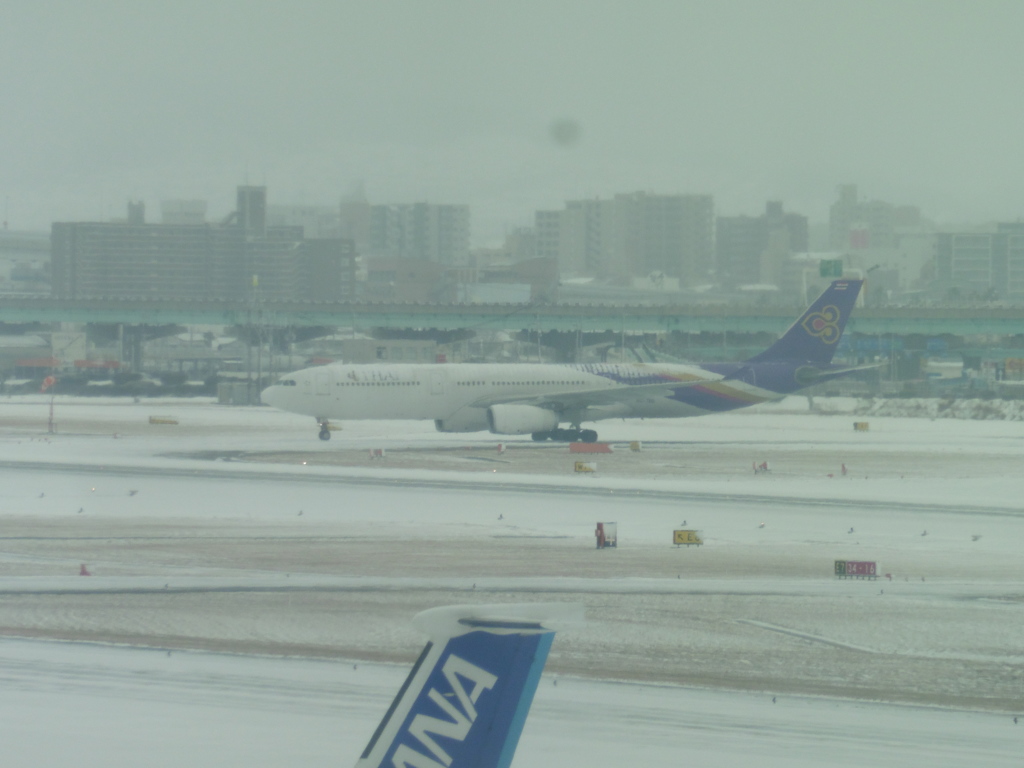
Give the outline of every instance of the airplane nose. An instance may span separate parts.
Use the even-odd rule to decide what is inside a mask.
[[[274,407],[278,407],[281,401],[281,391],[283,388],[278,385],[271,385],[262,391],[260,396],[263,403]]]

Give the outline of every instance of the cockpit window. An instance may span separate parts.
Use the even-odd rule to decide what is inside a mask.
[[[291,379],[286,379],[278,382],[280,386],[297,386],[296,381]]]

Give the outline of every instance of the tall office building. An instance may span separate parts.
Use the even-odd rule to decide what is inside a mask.
[[[237,190],[237,223],[246,237],[253,238],[261,238],[266,236],[267,230],[266,210],[267,206],[266,187],[260,186],[240,186]]]

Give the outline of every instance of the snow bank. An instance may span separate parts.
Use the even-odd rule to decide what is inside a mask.
[[[874,398],[858,400],[853,414],[867,416],[923,417],[934,419],[940,418],[980,420],[999,420],[1020,421],[1024,420],[1024,401],[1016,400],[982,399],[955,399],[921,398],[895,399]]]
[[[748,413],[814,413],[826,415],[848,414],[854,416],[865,416],[945,419],[1024,421],[1024,400],[931,398],[871,398],[790,396],[780,401],[749,409]]]

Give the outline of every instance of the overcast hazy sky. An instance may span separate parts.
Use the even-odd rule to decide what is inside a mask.
[[[451,202],[471,205],[475,242],[492,242],[513,226],[532,223],[533,211],[572,199],[632,191],[712,193],[720,214],[760,213],[767,198],[783,199],[787,207],[824,221],[838,183],[855,182],[867,197],[917,205],[939,221],[1007,219],[1024,215],[1024,2],[721,0],[712,1],[410,0],[291,2],[190,0],[161,3],[78,0],[74,2],[5,3],[0,19],[0,198],[12,229],[47,228],[51,221],[119,216],[128,198],[144,199],[156,219],[161,198],[207,198],[212,216],[230,212],[237,183],[267,184],[271,203],[333,203],[361,180],[372,202]],[[578,140],[558,143],[550,128],[558,120],[575,120],[581,129]]]

